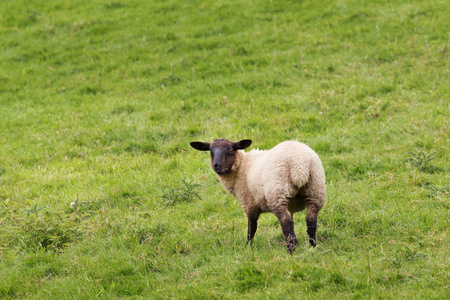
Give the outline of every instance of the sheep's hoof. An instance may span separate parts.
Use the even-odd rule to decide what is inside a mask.
[[[298,239],[294,237],[289,236],[287,240],[286,241],[287,250],[289,254],[293,254],[292,253],[295,249],[297,245],[299,245]]]

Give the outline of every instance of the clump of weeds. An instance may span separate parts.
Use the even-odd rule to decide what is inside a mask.
[[[187,181],[183,179],[182,181],[182,185],[174,188],[172,188],[165,192],[161,197],[163,199],[166,206],[172,206],[181,203],[189,203],[201,199],[201,198],[197,190],[200,186],[200,184]]]
[[[436,158],[434,157],[435,152],[431,151],[430,153],[426,153],[425,151],[421,150],[414,150],[408,153],[411,155],[406,159],[406,163],[410,164],[411,166],[415,167],[420,171],[424,172],[433,173],[435,172],[435,168],[429,163]]]

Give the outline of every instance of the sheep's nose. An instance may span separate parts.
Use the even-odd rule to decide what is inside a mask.
[[[223,168],[221,164],[215,163],[213,166],[214,171],[219,174],[223,173]]]

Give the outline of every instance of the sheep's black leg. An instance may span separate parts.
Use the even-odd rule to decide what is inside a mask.
[[[316,247],[316,240],[317,220],[318,210],[316,206],[310,203],[307,207],[306,219],[307,227],[307,231],[309,238],[309,242],[312,247]]]
[[[248,225],[247,240],[247,244],[251,244],[257,229],[257,222],[259,217],[259,213],[257,212],[252,212],[247,215],[248,219]]]
[[[285,237],[286,244],[288,253],[292,253],[295,248],[295,246],[299,244],[299,243],[294,231],[294,223],[292,218],[287,209],[288,208],[283,208],[285,209],[280,209],[275,212],[274,212],[280,222],[283,233]]]

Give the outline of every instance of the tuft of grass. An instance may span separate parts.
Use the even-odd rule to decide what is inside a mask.
[[[164,204],[171,206],[177,204],[184,203],[188,203],[192,202],[196,200],[202,200],[197,190],[201,185],[197,183],[190,182],[186,180],[182,179],[182,185],[178,187],[172,188],[165,192],[161,197],[164,201]]]
[[[236,288],[241,292],[248,292],[252,289],[261,289],[265,287],[267,283],[267,276],[253,265],[247,265],[249,266],[244,266],[236,270],[233,275],[236,281]]]
[[[408,163],[415,167],[419,170],[425,172],[433,173],[436,169],[429,163],[436,158],[434,156],[435,152],[426,153],[425,151],[421,150],[416,150],[409,152],[410,156],[406,160]]]

